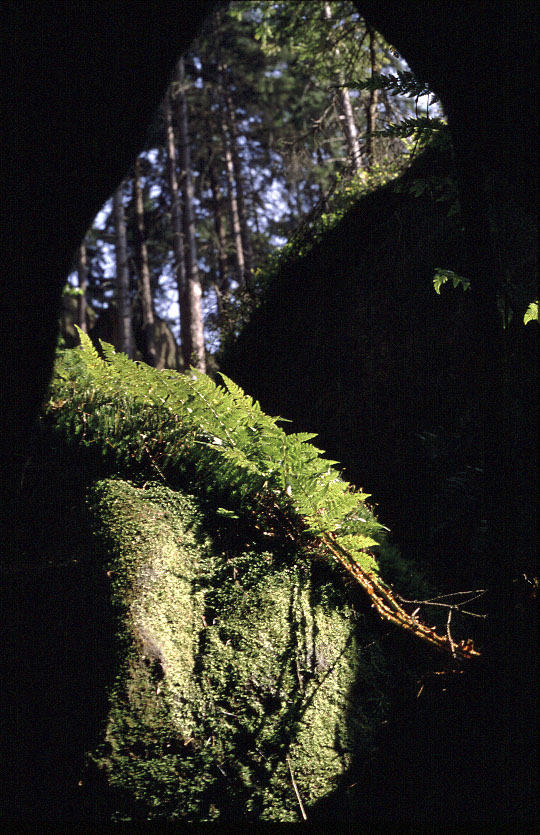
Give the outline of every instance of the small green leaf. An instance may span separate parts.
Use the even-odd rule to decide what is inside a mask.
[[[461,286],[464,291],[470,289],[470,280],[467,278],[459,275],[450,270],[440,269],[436,269],[433,279],[433,285],[436,292],[440,295],[441,287],[451,279],[454,288]]]
[[[532,321],[538,321],[538,300],[530,303],[526,312],[524,316],[524,325]]]
[[[237,514],[234,511],[219,507],[216,511],[219,516],[231,519],[237,519],[239,518]]]

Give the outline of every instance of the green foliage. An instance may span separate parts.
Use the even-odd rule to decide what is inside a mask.
[[[316,552],[340,563],[369,596],[379,615],[440,650],[456,651],[452,642],[419,623],[404,610],[390,588],[378,578],[379,567],[371,550],[383,541],[382,527],[364,503],[369,494],[356,492],[312,443],[311,433],[287,433],[250,398],[232,380],[222,375],[224,387],[218,387],[210,378],[193,370],[184,375],[135,363],[102,342],[102,359],[87,336],[80,332],[81,348],[65,353],[58,362],[47,411],[57,413],[56,424],[66,437],[95,449],[120,464],[123,470],[134,469],[144,478],[156,472],[168,484],[181,484],[223,506],[221,515],[244,516],[253,528],[272,536],[288,537],[300,553]],[[476,652],[466,643],[456,648],[465,658]]]
[[[78,298],[82,296],[83,292],[82,288],[73,286],[68,283],[63,287],[63,296],[68,296],[74,298]]]
[[[532,321],[538,321],[538,301],[530,303],[526,312],[524,316],[524,325]]]
[[[446,122],[442,119],[424,116],[413,118],[405,118],[397,124],[391,124],[387,126],[382,130],[375,132],[375,135],[390,137],[405,138],[412,137],[416,140],[419,140],[421,145],[432,144],[446,145],[450,143],[450,133]]]
[[[432,95],[432,101],[439,100],[434,96],[425,82],[416,78],[410,71],[397,71],[396,75],[392,74],[383,75],[375,71],[369,79],[351,83],[350,86],[358,89],[373,90],[386,90],[390,92],[394,95],[404,95],[410,97],[417,97],[427,95]]]
[[[64,353],[58,360],[47,409],[66,438],[89,447],[125,467],[159,475],[171,484],[183,473],[193,489],[217,499],[225,514],[255,513],[265,525],[275,526],[276,515],[283,514],[295,523],[298,537],[304,531],[317,537],[331,532],[364,571],[377,571],[376,562],[367,549],[378,545],[382,527],[364,504],[367,494],[357,493],[315,446],[310,443],[314,436],[309,433],[286,434],[278,424],[281,419],[268,416],[233,381],[222,375],[223,386],[218,386],[206,376],[192,370],[189,374],[156,370],[114,352],[112,346],[102,343],[103,359],[85,334],[80,331],[81,347]]]
[[[374,132],[377,136],[389,138],[397,138],[405,140],[411,137],[420,148],[428,145],[444,150],[451,147],[451,136],[446,120],[440,117],[421,116],[417,114],[413,117],[404,117],[397,123],[386,125],[384,129]],[[369,78],[351,83],[351,87],[361,90],[381,90],[392,94],[393,96],[418,99],[424,96],[430,96],[429,104],[433,105],[440,100],[431,92],[426,82],[417,78],[409,71],[398,70],[395,74],[382,74],[374,71]]]
[[[434,276],[433,281],[434,289],[438,295],[441,291],[441,287],[449,281],[451,281],[454,288],[461,286],[464,291],[470,289],[470,280],[459,275],[450,270],[441,269],[437,269]]]
[[[335,82],[340,71],[347,70],[351,65],[366,64],[366,49],[359,35],[361,24],[357,10],[349,0],[333,0],[329,3],[331,16],[328,20],[324,13],[325,2],[310,0],[298,0],[294,3],[284,2],[241,2],[237,0],[232,5],[231,13],[240,18],[254,17],[254,37],[260,44],[267,55],[279,55],[284,48],[297,57],[303,66],[307,66],[309,72],[316,73],[319,79]]]

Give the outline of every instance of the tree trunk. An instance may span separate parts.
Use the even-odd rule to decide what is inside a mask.
[[[370,90],[369,97],[366,107],[366,121],[367,125],[366,136],[366,154],[368,167],[371,167],[376,161],[374,133],[376,129],[377,110],[379,90]],[[371,79],[377,71],[375,45],[375,34],[372,28],[368,26],[369,46]]]
[[[260,240],[261,232],[257,210],[256,193],[253,172],[253,166],[248,164],[248,173],[250,180],[251,208],[252,206],[252,217],[254,222],[256,235]]]
[[[342,124],[354,172],[359,172],[362,168],[362,162],[360,144],[352,106],[348,89],[345,84],[343,75],[340,73],[339,80],[340,84],[338,97],[341,114],[340,120]],[[324,16],[329,22],[332,18],[331,6],[327,1],[324,6]],[[336,46],[336,54],[339,55],[339,50]]]
[[[183,58],[180,58],[177,67],[175,85],[179,139],[180,162],[182,170],[181,181],[183,197],[183,208],[186,278],[186,285],[185,289],[189,311],[189,329],[190,335],[189,344],[184,352],[185,361],[205,373],[206,363],[202,309],[202,290],[198,271],[194,211],[194,194],[189,137],[189,129],[186,97],[185,92],[185,71]]]
[[[234,108],[230,93],[227,86],[227,67],[222,64],[219,68],[221,86],[224,105],[224,113],[229,139],[238,211],[238,218],[244,258],[244,283],[245,287],[250,287],[253,260],[252,255],[251,236],[247,220],[247,215],[244,192],[244,181],[239,152],[238,132]]]
[[[157,355],[154,334],[154,313],[150,279],[150,274],[144,224],[144,210],[143,197],[141,185],[140,158],[136,159],[133,180],[133,188],[135,215],[135,230],[136,258],[139,276],[139,285],[142,307],[142,327],[145,351],[145,361],[152,367],[157,367]]]
[[[234,247],[236,269],[237,279],[240,287],[245,287],[245,277],[246,271],[245,264],[244,249],[242,239],[237,199],[235,190],[234,175],[234,169],[230,144],[230,137],[227,129],[227,125],[222,105],[220,108],[220,127],[223,146],[223,150],[228,189],[227,193],[230,221]]]
[[[113,206],[115,222],[116,281],[116,296],[118,316],[118,350],[133,359],[134,353],[134,345],[129,288],[129,277],[126,230],[123,202],[123,188],[121,184],[113,194]]]
[[[77,251],[76,261],[77,265],[78,285],[80,292],[78,299],[78,306],[77,313],[78,325],[83,332],[87,333],[86,297],[87,285],[87,254],[84,240]]]
[[[227,245],[226,234],[222,216],[222,198],[214,166],[212,159],[209,165],[209,177],[212,196],[212,208],[216,238],[217,262],[217,276],[215,285],[218,309],[219,323],[222,327],[223,303],[227,298],[229,289],[228,284],[228,274]]]
[[[187,283],[181,206],[176,171],[176,150],[173,127],[170,96],[167,94],[164,105],[166,129],[166,145],[167,169],[170,197],[171,219],[172,224],[174,269],[178,293],[182,357],[185,369],[189,367],[191,355],[191,342],[190,313],[186,288]]]
[[[340,105],[342,112],[344,133],[346,137],[353,168],[356,173],[362,170],[361,152],[356,125],[354,120],[354,116],[348,88],[344,86],[340,86],[339,97]]]

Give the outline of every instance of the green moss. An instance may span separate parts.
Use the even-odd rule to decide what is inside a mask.
[[[110,710],[104,741],[94,758],[112,791],[115,818],[197,821],[256,820],[296,821],[301,815],[292,783],[291,768],[305,807],[331,794],[349,767],[353,756],[370,752],[376,730],[387,710],[384,688],[387,676],[383,654],[363,626],[361,630],[343,590],[336,586],[331,568],[317,566],[290,550],[284,541],[265,551],[231,523],[231,536],[223,537],[223,520],[217,520],[193,498],[153,483],[140,489],[124,481],[106,479],[92,489],[91,506],[101,534],[111,552],[110,572],[119,619],[120,671],[111,695]]]

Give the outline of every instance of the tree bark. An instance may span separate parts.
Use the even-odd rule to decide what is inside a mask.
[[[260,238],[261,232],[258,215],[257,209],[256,192],[254,181],[253,170],[253,166],[248,165],[248,173],[250,180],[250,189],[252,212],[252,217],[254,222],[257,238]]]
[[[78,299],[78,307],[77,311],[78,325],[83,332],[87,334],[87,318],[86,311],[87,305],[86,300],[87,282],[88,284],[87,273],[87,257],[85,241],[83,241],[77,251],[76,261],[77,265],[78,285],[80,292]]]
[[[218,310],[218,314],[220,327],[222,326],[223,310],[223,303],[228,296],[228,276],[227,243],[226,234],[222,216],[222,198],[213,162],[211,159],[209,166],[209,178],[212,195],[212,209],[216,239],[217,261],[217,276],[215,284]]]
[[[187,103],[185,93],[186,89],[184,59],[180,58],[177,66],[175,92],[176,90],[177,115],[179,138],[179,153],[182,172],[181,177],[181,185],[183,197],[184,242],[185,246],[186,282],[187,305],[190,312],[190,346],[189,363],[201,371],[206,372],[206,361],[202,307],[202,289],[198,270],[194,212],[194,193],[191,160]]]
[[[116,281],[116,293],[118,316],[118,350],[133,359],[134,353],[134,344],[129,287],[129,276],[126,229],[123,202],[123,188],[121,184],[113,194],[113,206],[115,222]]]
[[[133,188],[135,215],[135,230],[136,258],[139,276],[139,286],[142,308],[142,327],[145,350],[145,361],[152,367],[157,367],[157,355],[154,334],[154,312],[151,288],[149,264],[144,224],[144,210],[143,197],[141,185],[140,158],[136,158],[133,181]]]
[[[370,90],[369,95],[368,102],[366,106],[366,121],[367,125],[366,136],[366,154],[368,167],[370,167],[376,162],[375,143],[374,133],[376,129],[378,97],[379,90]],[[375,34],[372,28],[368,26],[369,47],[371,75],[372,79],[377,70],[375,46]]]
[[[227,193],[230,221],[234,247],[236,271],[238,283],[241,287],[245,288],[245,277],[246,273],[244,249],[243,245],[239,215],[238,204],[236,195],[234,177],[234,168],[231,150],[231,143],[223,108],[222,103],[220,103],[220,127],[222,139],[225,168],[228,189]]]
[[[349,92],[345,84],[343,75],[340,73],[339,81],[340,83],[338,98],[341,111],[340,121],[341,121],[349,152],[354,172],[360,172],[362,168],[362,158],[357,128],[354,118],[354,114]],[[324,5],[324,16],[329,22],[332,18],[332,13],[330,5],[327,1]],[[339,50],[336,46],[335,50],[337,55],[339,55]]]
[[[169,188],[173,246],[174,269],[179,301],[180,328],[182,355],[185,369],[189,367],[191,357],[190,314],[186,289],[187,282],[181,205],[176,172],[176,148],[172,120],[171,99],[168,93],[164,103],[164,110],[166,134],[166,148],[167,170]]]
[[[219,68],[220,80],[224,106],[224,113],[230,144],[230,149],[238,211],[238,218],[244,258],[244,286],[250,286],[253,263],[251,240],[251,236],[247,219],[247,213],[244,192],[244,180],[239,151],[238,131],[233,103],[227,84],[227,65],[221,64]]]

